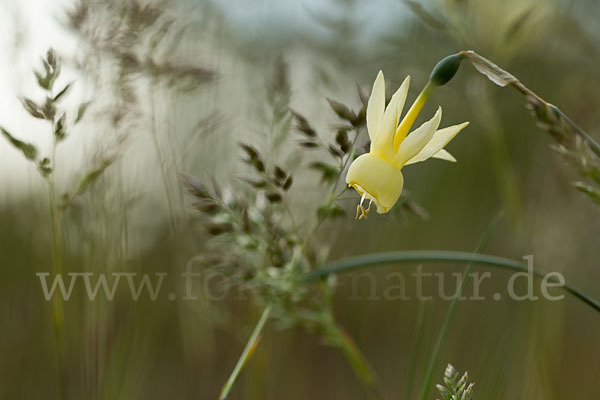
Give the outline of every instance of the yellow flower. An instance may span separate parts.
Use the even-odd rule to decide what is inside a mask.
[[[351,164],[346,177],[347,184],[357,190],[361,197],[357,210],[357,218],[366,218],[372,202],[377,206],[377,212],[381,214],[386,213],[395,205],[403,189],[403,176],[401,170],[404,166],[427,160],[432,157],[454,162],[455,158],[443,148],[465,127],[470,123],[467,122],[438,130],[442,114],[440,107],[434,117],[409,134],[408,133],[434,86],[431,81],[427,84],[401,122],[400,118],[409,88],[410,77],[407,77],[392,97],[387,107],[385,107],[385,85],[383,73],[380,71],[374,83],[371,95],[368,102],[366,116],[368,133],[371,141],[370,151],[360,156]],[[369,205],[366,210],[363,205],[364,200],[369,200]]]

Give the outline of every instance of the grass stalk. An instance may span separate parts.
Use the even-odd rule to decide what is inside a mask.
[[[376,374],[364,355],[351,336],[340,327],[337,327],[341,341],[338,347],[344,354],[354,370],[355,373],[369,391],[378,399],[385,399],[385,398],[381,389],[377,382]]]
[[[64,334],[64,305],[61,296],[54,296],[53,303],[53,323],[55,334],[57,352],[58,384],[58,399],[65,399],[66,389],[66,350]],[[53,270],[54,276],[62,275],[62,243],[60,229],[60,220],[56,203],[54,183],[49,183],[49,197],[51,218],[52,240],[53,264]]]
[[[271,313],[271,307],[269,304],[264,310],[247,343],[239,359],[230,376],[221,391],[219,398],[219,400],[225,400],[228,396],[231,390],[242,370],[253,354],[261,338],[261,333],[263,328]]]
[[[336,347],[343,353],[354,370],[357,377],[362,381],[365,386],[371,390],[374,390],[377,395],[382,398],[377,389],[376,384],[376,376],[371,366],[368,362],[360,349],[350,335],[341,327],[332,320],[328,328],[331,332],[327,335],[336,341],[332,344]]]
[[[62,257],[62,237],[60,223],[60,211],[57,202],[54,172],[56,157],[56,138],[54,138],[54,120],[52,126],[53,135],[52,166],[53,170],[46,178],[48,190],[52,237],[52,263],[54,276],[59,276],[63,272]],[[62,399],[66,398],[66,382],[67,378],[66,369],[67,360],[64,327],[64,306],[63,299],[59,296],[55,296],[53,300],[53,311],[52,313],[57,353],[57,368],[58,380],[57,388],[58,398]]]
[[[450,326],[458,307],[459,302],[463,292],[467,285],[476,263],[470,262],[465,269],[460,287],[457,292],[449,309],[446,319],[435,344],[434,350],[425,374],[425,378],[422,387],[420,399],[425,400],[429,393],[434,372],[439,355],[447,336]],[[487,244],[493,232],[497,226],[503,214],[499,213],[491,222],[483,236],[480,240],[474,254],[480,254]]]
[[[330,191],[327,196],[326,201],[330,203],[337,201],[347,188],[345,186],[336,196],[336,191],[340,182],[343,178],[343,174],[353,157],[361,131],[361,128],[356,128],[356,134],[352,142],[349,154],[340,164],[340,170],[338,178],[335,181]],[[310,239],[321,226],[322,218],[314,218],[312,224],[307,230],[301,248],[305,249]]]
[[[440,263],[449,263],[472,262],[476,265],[482,265],[517,272],[528,272],[527,265],[519,261],[502,257],[484,254],[475,254],[471,252],[426,250],[424,251],[407,251],[385,252],[347,258],[337,262],[329,264],[325,267],[307,273],[304,277],[305,282],[315,281],[333,274],[344,273],[368,267],[390,264],[423,262]],[[565,282],[563,289],[600,314],[600,302],[579,289]],[[533,275],[540,278],[545,277],[547,272],[533,268]]]
[[[158,137],[158,131],[156,117],[156,108],[153,89],[154,82],[150,82],[149,96],[151,117],[151,134],[153,146],[154,146],[160,168],[163,187],[165,194],[168,208],[169,220],[173,233],[177,233],[177,225],[175,215],[175,211],[171,195],[172,191],[169,182],[167,167],[165,166],[166,160],[164,157]]]
[[[502,87],[511,86],[527,98],[533,99],[538,103],[549,109],[552,109],[555,113],[561,117],[563,121],[569,125],[587,142],[590,148],[596,155],[600,156],[600,144],[596,141],[586,132],[567,116],[564,112],[554,105],[545,100],[526,86],[519,80],[515,76],[501,68],[488,59],[471,50],[466,51],[461,51],[460,54],[469,60],[476,69],[497,85]]]
[[[414,375],[416,364],[418,349],[421,342],[420,340],[422,333],[425,311],[425,302],[421,301],[420,303],[414,335],[412,344],[411,349],[411,354],[409,360],[408,370],[406,379],[406,383],[404,393],[404,399],[410,399],[412,394],[412,389],[414,382]]]

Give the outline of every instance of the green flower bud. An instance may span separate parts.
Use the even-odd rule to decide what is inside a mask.
[[[457,71],[464,56],[459,53],[445,57],[437,63],[432,72],[430,76],[430,81],[437,86],[441,86],[445,84],[453,78]]]

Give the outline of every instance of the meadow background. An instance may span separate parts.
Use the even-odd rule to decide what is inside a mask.
[[[277,120],[275,97],[309,119],[323,141],[334,142],[332,128],[340,121],[327,103],[327,97],[359,109],[358,85],[368,90],[379,69],[384,71],[389,88],[397,87],[408,73],[412,79],[409,102],[419,93],[436,61],[459,50],[473,49],[519,77],[523,83],[560,108],[594,137],[600,136],[600,5],[594,0],[431,0],[427,1],[292,0],[36,1],[0,2],[0,124],[19,138],[35,144],[42,154],[51,151],[47,124],[28,115],[18,97],[43,98],[31,69],[41,69],[40,57],[52,46],[64,65],[57,86],[75,82],[63,105],[69,111],[89,101],[85,116],[56,153],[56,184],[60,192],[73,192],[82,178],[105,160],[112,161],[99,179],[73,202],[62,218],[64,272],[168,272],[158,299],[134,301],[121,289],[113,301],[89,301],[80,286],[64,307],[68,344],[68,399],[216,399],[261,312],[250,299],[236,300],[234,293],[223,300],[170,301],[165,294],[182,290],[179,277],[190,257],[207,252],[208,232],[194,209],[179,174],[215,179],[222,186],[237,185],[246,172],[239,140],[265,150],[272,146],[273,129],[290,130],[289,138],[271,157],[283,159],[298,153],[296,124]],[[459,161],[454,165],[435,160],[405,171],[405,191],[427,214],[400,207],[393,214],[356,221],[353,217],[357,196],[349,191],[342,201],[347,216],[329,221],[313,239],[333,259],[381,251],[435,249],[473,251],[493,217],[501,210],[506,214],[484,252],[516,259],[533,253],[537,269],[562,272],[567,281],[595,297],[600,297],[597,247],[600,236],[599,208],[571,186],[577,175],[551,147],[553,139],[537,126],[517,92],[494,86],[465,62],[454,79],[434,93],[420,118],[430,116],[439,104],[444,108],[443,125],[472,122],[448,147]],[[491,295],[505,287],[510,274],[493,270],[493,282],[483,287],[487,301],[461,303],[439,358],[435,382],[439,381],[447,362],[469,372],[477,399],[591,399],[600,397],[600,316],[568,296],[561,302],[494,301]],[[48,399],[56,396],[56,351],[50,302],[45,302],[36,272],[52,272],[52,237],[46,187],[33,166],[5,140],[0,140],[0,397],[8,399]],[[351,276],[342,276],[335,297],[335,315],[374,367],[387,398],[402,399],[410,381],[416,391],[451,302],[437,298],[420,305],[409,285],[410,301],[368,300],[371,281],[360,280],[362,299],[352,299]],[[232,391],[231,399],[369,399],[342,355],[300,329],[281,329],[270,323],[256,352]],[[291,208],[299,221],[324,197],[319,174],[304,166],[328,153],[305,153],[294,165]],[[385,274],[399,269],[409,276],[417,265],[374,268],[379,293],[386,288]],[[461,272],[465,265],[424,265],[426,272]],[[415,333],[419,316],[423,322],[417,338]]]

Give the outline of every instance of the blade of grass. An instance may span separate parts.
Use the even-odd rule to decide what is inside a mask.
[[[313,282],[333,274],[349,272],[363,268],[389,264],[423,262],[440,263],[449,263],[472,262],[479,265],[519,272],[528,272],[527,265],[519,261],[502,257],[484,254],[475,254],[469,252],[428,250],[430,251],[408,251],[386,252],[372,254],[347,258],[310,272],[304,276],[304,282]],[[600,314],[600,302],[572,285],[566,283],[561,287],[569,293],[596,311]],[[536,269],[532,269],[534,276],[541,278],[546,277],[546,272]]]
[[[461,285],[449,309],[447,317],[441,330],[435,345],[431,360],[426,371],[420,398],[422,400],[426,399],[431,387],[431,383],[439,354],[447,336],[451,323],[457,310],[460,299],[476,263],[470,262],[465,269]],[[486,246],[493,232],[502,218],[503,213],[499,213],[490,223],[486,231],[480,240],[475,251],[475,254],[479,254]]]
[[[271,312],[271,306],[269,305],[264,310],[239,359],[235,367],[223,388],[222,389],[219,398],[221,400],[225,400],[228,396],[231,390],[242,370],[253,354],[261,338],[261,332]]]

